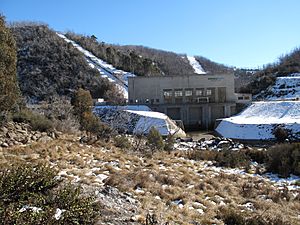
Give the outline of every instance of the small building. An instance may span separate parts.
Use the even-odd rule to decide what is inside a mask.
[[[227,117],[235,114],[237,97],[234,91],[234,74],[206,75],[167,76],[143,77],[130,77],[128,80],[129,104],[144,104],[148,106],[153,110],[167,114],[172,120],[182,120],[186,128],[209,129],[214,127],[216,119]]]

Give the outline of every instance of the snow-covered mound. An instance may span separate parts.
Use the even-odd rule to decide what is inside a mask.
[[[166,136],[170,134],[174,134],[176,136],[185,137],[185,132],[180,128],[166,115],[162,113],[150,111],[144,106],[122,106],[112,107],[102,106],[98,106],[94,108],[94,113],[104,122],[114,129],[122,132],[136,134],[148,134],[151,127],[155,127],[159,131],[161,135]],[[142,111],[143,108],[148,111]]]
[[[300,98],[300,73],[295,73],[285,77],[277,77],[276,80],[275,84],[264,91],[255,96],[254,97],[254,98],[259,99],[272,100],[293,99]]]
[[[94,68],[98,70],[101,76],[101,77],[106,78],[111,82],[115,83],[119,88],[122,92],[125,98],[128,99],[128,77],[132,77],[135,76],[134,74],[120,70],[119,70],[115,68],[110,64],[98,58],[88,51],[83,48],[75,42],[69,39],[64,35],[59,33],[56,34],[67,42],[70,43],[81,52],[85,55],[87,61],[90,67]]]
[[[190,64],[193,68],[195,73],[198,74],[206,74],[206,73],[202,67],[199,63],[195,58],[194,56],[187,56],[187,58]]]
[[[222,119],[216,129],[217,132],[224,137],[229,138],[235,139],[252,140],[268,140],[275,139],[273,132],[277,126],[281,126],[290,131],[294,138],[300,138],[300,101],[265,101],[263,102],[256,102],[251,105],[238,115],[228,118]]]

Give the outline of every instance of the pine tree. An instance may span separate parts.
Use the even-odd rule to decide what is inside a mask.
[[[0,15],[0,112],[4,112],[10,110],[14,107],[18,100],[20,96],[19,86],[17,82],[16,67],[17,58],[16,51],[16,44],[12,34],[11,34],[9,29],[5,25],[5,17]]]

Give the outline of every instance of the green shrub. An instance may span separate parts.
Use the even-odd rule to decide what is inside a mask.
[[[60,181],[56,177],[58,172],[45,165],[34,165],[23,164],[5,169],[0,172],[0,224],[15,224],[19,225],[24,224],[28,225],[51,224],[91,224],[94,222],[97,215],[97,208],[92,197],[82,197],[80,194],[80,189],[71,185],[62,186]],[[57,212],[61,210],[61,216],[58,216]]]
[[[123,149],[129,149],[131,146],[131,144],[127,137],[123,135],[119,135],[114,137],[115,146]]]
[[[154,127],[151,127],[151,128],[147,136],[147,142],[150,147],[153,153],[154,150],[162,150],[164,147],[164,142],[162,137],[158,130]]]
[[[196,160],[202,160],[215,161],[216,166],[231,167],[231,168],[240,167],[246,167],[249,165],[250,161],[250,157],[246,155],[244,151],[238,151],[226,150],[218,152],[219,151],[203,150],[193,150],[185,153],[185,157],[189,159]]]
[[[272,147],[268,149],[268,160],[266,164],[267,168],[269,172],[277,173],[284,177],[286,177],[290,175],[291,174],[300,175],[300,143],[290,143],[288,144],[280,144]]]
[[[13,114],[12,118],[14,122],[18,122],[20,123],[24,122],[25,123],[29,123],[31,126],[32,130],[37,130],[43,132],[45,132],[50,130],[53,128],[52,121],[40,114],[36,113],[33,112],[28,109],[23,109],[18,112],[14,114]]]
[[[240,166],[246,167],[248,166],[250,162],[250,158],[242,151],[237,151],[225,150],[217,153],[215,160],[217,164],[217,166],[221,166],[234,168],[237,167],[242,167]]]

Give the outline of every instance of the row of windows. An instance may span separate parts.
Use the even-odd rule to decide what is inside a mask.
[[[206,89],[206,92],[204,92],[204,89],[194,89],[196,90],[190,89],[183,90],[181,89],[175,89],[174,92],[174,97],[176,98],[180,98],[184,96],[186,97],[190,97],[193,96],[193,91],[195,96],[211,96],[212,94],[212,90],[210,89]],[[169,98],[173,96],[173,90],[171,89],[166,89],[162,91],[165,98]]]

